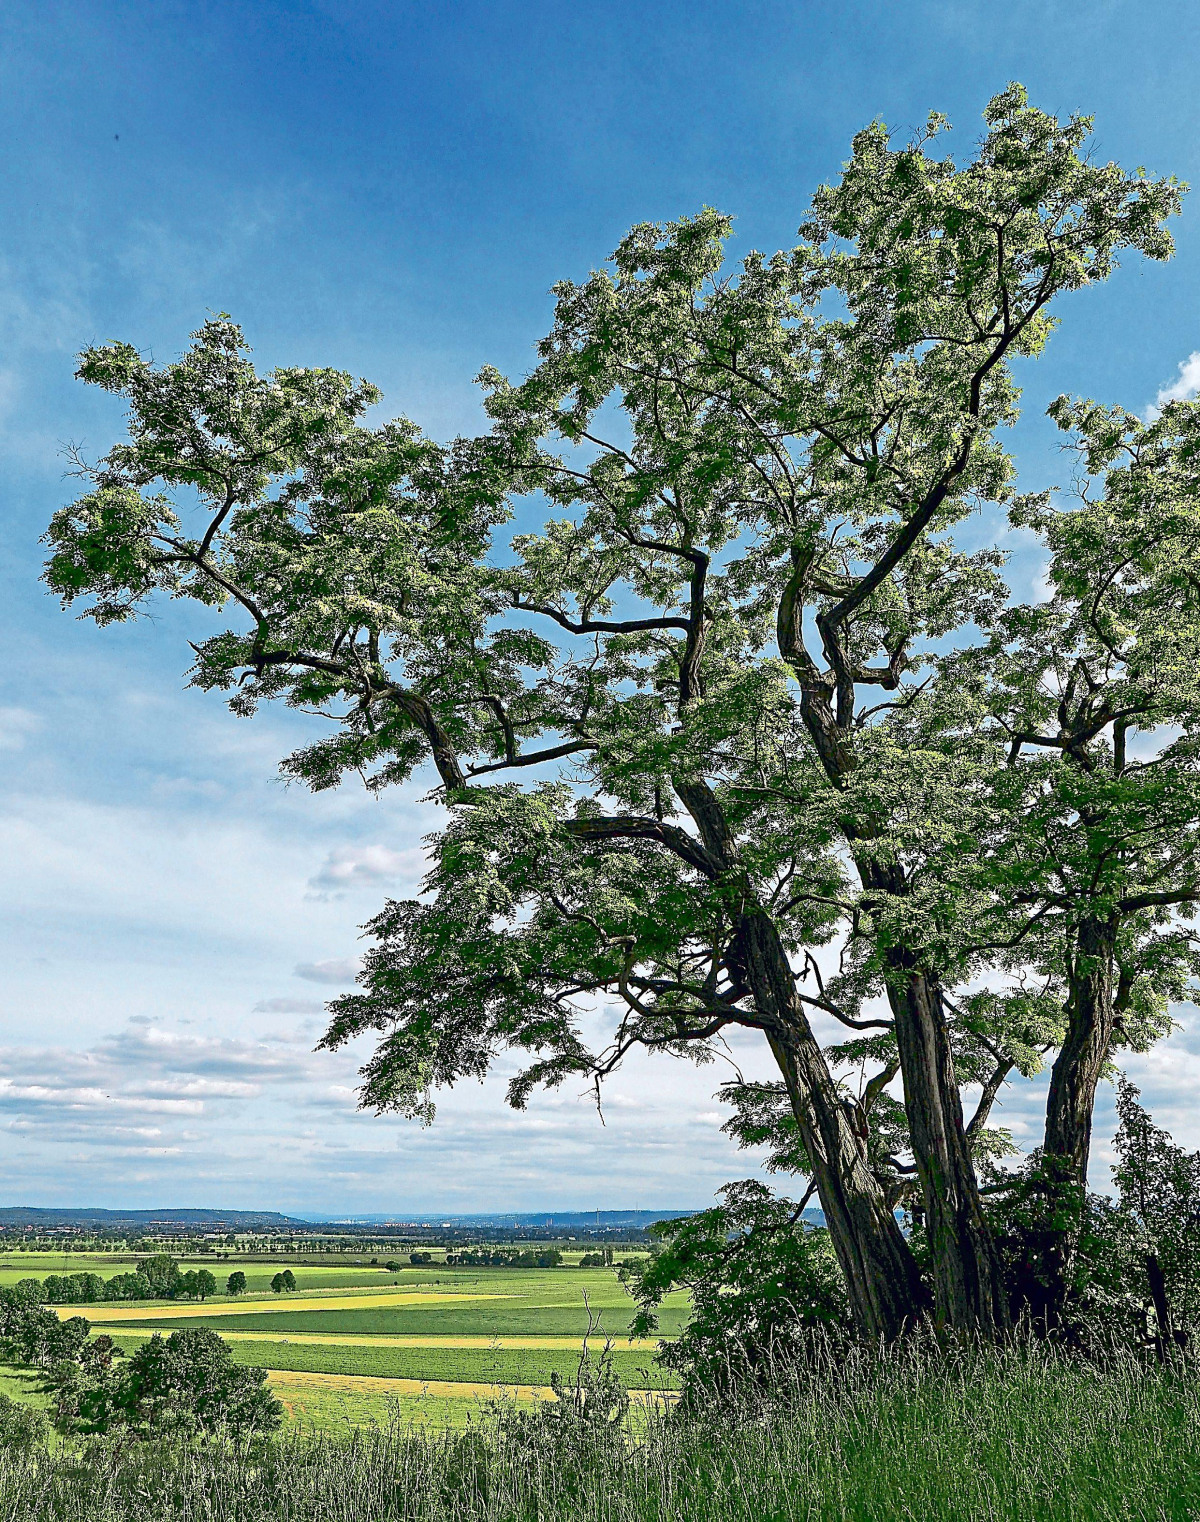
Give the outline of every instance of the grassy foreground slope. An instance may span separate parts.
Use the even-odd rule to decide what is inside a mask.
[[[831,1370],[782,1390],[771,1408],[702,1413],[693,1423],[651,1415],[633,1439],[628,1432],[534,1432],[520,1422],[477,1421],[465,1433],[401,1423],[309,1440],[295,1435],[238,1453],[217,1444],[100,1444],[25,1457],[0,1453],[0,1515],[8,1522],[346,1522],[719,1522],[965,1522],[1190,1522],[1200,1514],[1200,1405],[1196,1381],[1129,1366],[1102,1373],[1040,1355],[991,1355],[965,1360],[956,1368],[900,1356],[881,1366]]]

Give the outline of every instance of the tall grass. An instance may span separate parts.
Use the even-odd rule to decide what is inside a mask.
[[[784,1519],[952,1519],[1075,1522],[1179,1522],[1200,1517],[1200,1391],[1195,1376],[1147,1369],[1130,1362],[1098,1370],[1035,1350],[964,1355],[949,1363],[915,1352],[784,1374],[768,1398],[745,1397],[707,1413],[651,1416],[631,1432],[525,1417],[503,1409],[466,1432],[433,1433],[393,1426],[319,1437],[296,1435],[239,1450],[217,1443],[104,1441],[33,1455],[0,1455],[0,1516],[7,1522],[371,1522],[571,1522],[780,1522]]]

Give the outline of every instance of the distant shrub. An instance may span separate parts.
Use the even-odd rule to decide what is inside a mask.
[[[137,1273],[147,1281],[150,1289],[150,1298],[173,1299],[180,1293],[182,1276],[178,1263],[169,1253],[158,1253],[137,1263]]]
[[[585,1253],[580,1260],[579,1267],[585,1268],[613,1266],[613,1249],[608,1246],[597,1252]]]
[[[88,1271],[66,1276],[49,1275],[42,1283],[42,1301],[48,1304],[75,1304],[96,1303],[105,1299],[105,1282],[100,1275]]]
[[[153,1293],[149,1280],[141,1273],[134,1272],[115,1275],[106,1282],[103,1298],[108,1301],[142,1300],[152,1298]]]

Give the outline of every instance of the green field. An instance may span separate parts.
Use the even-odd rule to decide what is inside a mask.
[[[279,1340],[245,1342],[230,1339],[231,1354],[240,1363],[274,1370],[354,1374],[365,1377],[544,1386],[549,1384],[552,1371],[569,1378],[577,1368],[580,1350],[578,1343],[554,1349],[348,1346],[293,1343]],[[654,1388],[670,1382],[654,1361],[652,1348],[637,1351],[617,1349],[611,1356],[622,1381],[629,1387]],[[121,1332],[114,1339],[128,1352],[138,1345],[146,1334]]]
[[[206,1324],[220,1328],[220,1321],[240,1331],[262,1331],[277,1334],[312,1332],[396,1336],[423,1335],[535,1335],[582,1336],[589,1324],[580,1289],[576,1289],[573,1303],[541,1294],[518,1302],[508,1300],[372,1308],[361,1310],[337,1310],[337,1300],[331,1296],[329,1310],[281,1311],[222,1317],[219,1301],[209,1316],[168,1317],[143,1324],[146,1332]],[[587,1285],[593,1316],[599,1315],[602,1332],[624,1337],[633,1308],[626,1299],[623,1304],[598,1305]],[[682,1304],[665,1307],[660,1319],[663,1336],[678,1332],[687,1312]],[[122,1330],[130,1330],[133,1323],[122,1321]]]
[[[611,1269],[455,1269],[436,1264],[389,1274],[377,1267],[249,1261],[231,1258],[189,1260],[180,1267],[208,1266],[221,1283],[237,1267],[247,1274],[249,1294],[232,1301],[222,1293],[201,1305],[186,1301],[175,1315],[137,1317],[140,1307],[127,1302],[58,1308],[60,1315],[84,1314],[128,1352],[154,1333],[205,1326],[226,1335],[235,1360],[266,1369],[292,1425],[326,1428],[392,1420],[398,1411],[406,1422],[457,1426],[475,1418],[494,1399],[543,1397],[553,1373],[570,1379],[577,1367],[582,1339],[590,1325],[619,1342],[611,1354],[620,1377],[632,1389],[665,1390],[673,1381],[655,1362],[653,1345],[624,1346],[634,1305]],[[0,1284],[51,1273],[96,1272],[106,1277],[130,1269],[128,1255],[13,1255],[0,1261]],[[686,1298],[676,1295],[662,1308],[662,1334],[674,1335],[687,1319]],[[270,1277],[290,1266],[299,1285],[292,1298],[270,1294]],[[28,1399],[28,1382],[15,1375],[10,1393]],[[166,1310],[174,1303],[157,1301],[144,1308]],[[422,1338],[420,1345],[378,1340]]]

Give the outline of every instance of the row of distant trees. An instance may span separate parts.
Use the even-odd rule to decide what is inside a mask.
[[[218,1293],[218,1281],[208,1269],[184,1270],[170,1254],[160,1253],[139,1262],[133,1272],[118,1274],[106,1279],[94,1271],[24,1279],[16,1286],[24,1295],[42,1304],[96,1304],[110,1301],[163,1300],[186,1299],[203,1301]],[[444,1261],[448,1266],[553,1268],[562,1265],[562,1254],[557,1248],[521,1249],[492,1248],[448,1253]],[[298,1284],[292,1269],[284,1269],[273,1276],[269,1285],[275,1294],[296,1292]],[[248,1285],[245,1271],[235,1269],[226,1280],[225,1293],[232,1298],[247,1293]],[[612,1263],[612,1249],[585,1257],[583,1267]],[[435,1261],[431,1252],[415,1251],[408,1257],[412,1266],[429,1266]],[[393,1258],[383,1266],[387,1272],[398,1273],[407,1265]]]
[[[138,1263],[134,1272],[115,1275],[106,1280],[96,1273],[84,1272],[63,1276],[51,1275],[40,1281],[34,1278],[23,1280],[16,1286],[22,1293],[42,1304],[94,1304],[113,1300],[180,1299],[205,1300],[218,1292],[216,1277],[207,1269],[182,1271],[177,1261],[168,1254],[158,1254]],[[275,1293],[296,1291],[298,1283],[291,1269],[274,1274],[270,1286]],[[237,1269],[227,1277],[225,1293],[234,1297],[245,1293],[248,1286],[245,1272]]]
[[[449,1267],[555,1268],[562,1264],[562,1253],[556,1248],[532,1249],[523,1250],[498,1248],[494,1249],[469,1249],[454,1253],[447,1253],[444,1261]]]
[[[93,1304],[102,1302],[153,1299],[197,1299],[202,1301],[217,1293],[217,1279],[208,1269],[182,1271],[176,1260],[169,1254],[156,1254],[137,1263],[134,1271],[115,1275],[107,1279],[94,1272],[81,1272],[68,1275],[49,1275],[43,1281],[31,1278],[20,1281],[17,1288],[29,1293],[43,1304]]]

